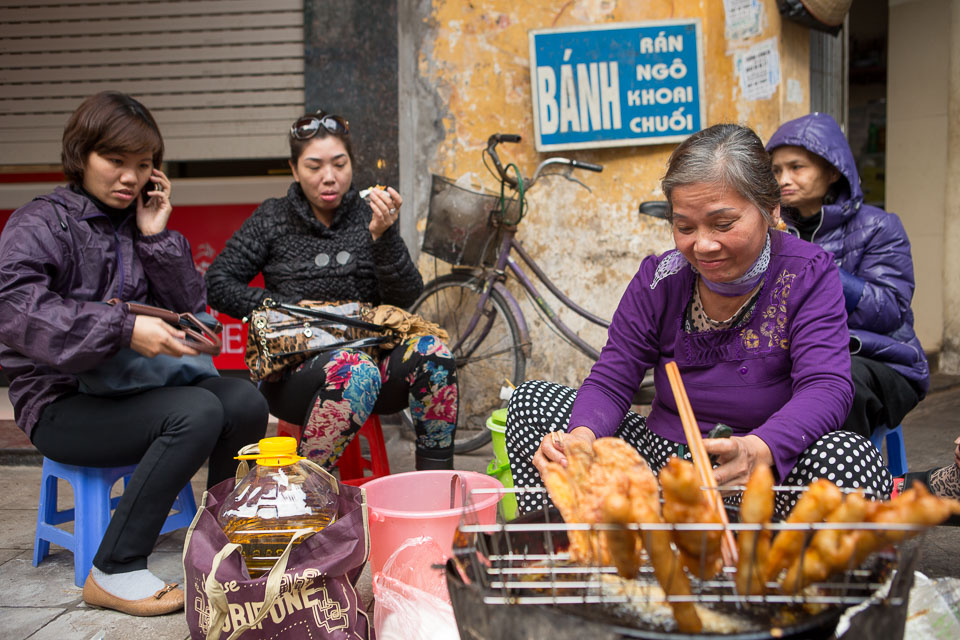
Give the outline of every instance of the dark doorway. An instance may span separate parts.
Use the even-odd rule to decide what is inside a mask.
[[[854,0],[848,19],[849,68],[847,137],[856,160],[866,203],[883,207],[885,200],[885,174],[887,65],[889,9],[887,0]]]

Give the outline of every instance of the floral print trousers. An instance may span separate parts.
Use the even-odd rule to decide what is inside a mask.
[[[451,457],[458,412],[458,392],[455,363],[452,354],[442,342],[431,336],[410,338],[389,352],[375,352],[375,358],[360,350],[338,349],[314,357],[302,364],[282,381],[262,383],[260,388],[267,399],[272,413],[283,420],[303,426],[299,452],[324,468],[332,469],[350,440],[354,437],[371,413],[394,413],[409,406],[415,429],[417,452],[436,459]]]

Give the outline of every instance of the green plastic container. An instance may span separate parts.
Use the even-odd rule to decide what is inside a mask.
[[[507,415],[507,408],[494,410],[485,425],[491,432],[492,442],[495,458],[489,463],[486,471],[488,475],[497,479],[508,489],[514,487],[513,478],[505,445],[505,430]],[[505,521],[509,521],[517,517],[517,504],[515,494],[511,492],[505,494],[500,502],[500,513]]]

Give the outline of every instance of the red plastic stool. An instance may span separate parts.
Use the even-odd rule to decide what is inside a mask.
[[[359,486],[371,480],[390,474],[389,462],[382,431],[381,423],[378,415],[372,413],[357,434],[348,444],[338,462],[338,466],[342,483],[354,486]],[[278,424],[277,436],[283,436],[294,437],[299,441],[302,429],[296,425],[280,420]],[[364,438],[367,442],[370,453],[369,459],[363,457],[359,438]],[[364,475],[368,469],[371,475]]]

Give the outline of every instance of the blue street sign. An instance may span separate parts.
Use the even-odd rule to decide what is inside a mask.
[[[537,151],[667,143],[679,141],[703,128],[704,116],[701,24],[699,18],[658,22],[628,23],[531,31],[529,35],[534,122]]]

